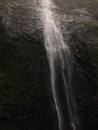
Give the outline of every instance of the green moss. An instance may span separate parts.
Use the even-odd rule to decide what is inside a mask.
[[[88,23],[89,27],[93,28],[98,29],[98,21],[92,21]]]
[[[95,35],[96,36],[98,36],[98,20],[96,21],[91,21],[86,24],[86,25],[91,33]]]
[[[56,1],[56,5],[58,5],[58,6],[61,11],[61,13],[68,14],[72,13],[72,10],[75,9],[80,8],[84,8],[88,10],[88,12],[92,12],[90,13],[94,14],[98,12],[97,10],[98,4],[98,0],[93,0],[95,1],[89,0],[73,0],[75,1],[71,0],[66,0],[66,3],[65,0],[54,0]]]

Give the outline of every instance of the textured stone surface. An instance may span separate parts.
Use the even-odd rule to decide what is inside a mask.
[[[21,2],[12,0],[7,1],[5,0],[2,3],[2,0],[0,2],[0,64],[0,130],[9,130],[7,129],[14,130],[21,130],[19,129],[26,130],[32,130],[30,129],[39,130],[57,130],[57,123],[55,110],[52,97],[51,90],[49,75],[49,68],[44,46],[42,33],[39,19],[35,14],[35,7],[31,9],[30,3],[26,2],[24,5],[24,0],[21,0]],[[97,117],[98,111],[98,104],[97,71],[98,73],[97,66],[97,49],[96,49],[98,41],[97,36],[97,30],[95,34],[96,27],[94,28],[89,25],[84,26],[89,29],[77,28],[78,25],[75,22],[68,25],[68,30],[72,30],[69,37],[69,44],[71,45],[73,70],[72,77],[72,85],[76,99],[80,121],[83,130],[97,130],[98,116]],[[65,122],[67,122],[67,118],[65,116]],[[62,99],[62,104],[65,103]],[[64,24],[63,28],[66,26]]]

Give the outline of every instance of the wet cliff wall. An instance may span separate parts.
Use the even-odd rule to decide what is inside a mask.
[[[1,129],[23,129],[21,130],[30,129],[40,130],[53,129],[57,129],[57,123],[56,116],[51,94],[51,90],[49,74],[50,74],[43,41],[43,37],[39,19],[36,15],[36,8],[29,3],[25,1],[5,1],[0,1],[0,63],[0,125]],[[69,39],[68,39],[71,49],[73,71],[72,72],[72,85],[76,99],[78,111],[82,128],[84,130],[97,130],[97,126],[98,118],[97,116],[98,104],[97,73],[98,73],[97,64],[98,66],[97,47],[98,40],[97,38],[98,34],[97,29],[97,24],[95,21],[94,23],[90,22],[88,24],[84,23],[83,26],[80,26],[81,23],[73,21],[68,23],[67,30],[69,30]],[[63,19],[63,31],[65,27],[66,29],[66,25]]]

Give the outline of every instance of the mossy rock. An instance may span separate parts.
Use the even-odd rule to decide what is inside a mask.
[[[93,31],[93,30],[98,33],[98,21],[91,21],[87,23],[87,24],[89,28],[89,29]]]

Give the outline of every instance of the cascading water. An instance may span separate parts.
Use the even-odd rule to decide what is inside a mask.
[[[71,67],[69,61],[70,63],[70,51],[68,46],[66,42],[64,42],[63,36],[60,29],[59,25],[57,25],[54,15],[53,11],[54,7],[55,7],[53,2],[50,0],[42,0],[40,1],[41,11],[41,20],[43,27],[44,39],[47,56],[49,62],[51,75],[51,84],[52,88],[53,96],[54,101],[57,114],[58,120],[58,122],[59,130],[63,130],[64,129],[63,127],[65,122],[63,122],[63,113],[62,113],[60,104],[58,98],[58,96],[56,88],[56,84],[57,74],[56,76],[57,67],[55,66],[59,66],[59,69],[63,80],[63,84],[64,84],[67,103],[70,117],[72,128],[74,130],[79,130],[79,125],[76,111],[76,107],[72,90],[70,85],[71,73]]]

